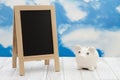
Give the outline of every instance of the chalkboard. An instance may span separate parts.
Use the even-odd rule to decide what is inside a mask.
[[[59,71],[59,62],[58,49],[57,36],[56,23],[56,19],[54,6],[49,5],[46,5],[42,6],[15,6],[14,9],[14,19],[13,42],[13,58],[12,56],[13,64],[13,68],[16,68],[17,60],[17,56],[19,60],[20,75],[24,75],[24,61],[42,60],[45,60],[45,64],[49,65],[49,60],[52,59],[54,59],[55,67],[55,71]]]
[[[24,56],[36,55],[47,54],[52,54],[53,52],[53,42],[52,29],[51,18],[51,14],[50,10],[29,10],[25,11],[20,11],[21,19],[22,35],[23,44],[23,48]]]

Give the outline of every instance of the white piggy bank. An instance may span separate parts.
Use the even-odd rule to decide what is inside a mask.
[[[99,58],[98,53],[94,47],[81,47],[78,45],[76,46],[75,47],[74,52],[76,56],[76,60],[78,68],[79,69],[83,69],[84,68],[90,70],[94,70],[96,68],[98,59]]]

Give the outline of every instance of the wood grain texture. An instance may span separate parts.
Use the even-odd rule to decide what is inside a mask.
[[[84,70],[77,70],[77,67],[76,62],[74,57],[61,57],[60,60],[60,72],[55,72],[54,69],[54,60],[50,60],[49,63],[51,64],[47,65],[44,65],[44,60],[39,60],[35,61],[25,62],[25,69],[26,73],[25,76],[19,76],[19,67],[15,68],[12,68],[12,58],[10,57],[0,57],[0,80],[2,79],[3,80],[120,80],[120,58],[118,57],[108,57],[100,58],[99,62],[98,62],[96,70],[92,71]],[[18,63],[17,64],[18,66]]]

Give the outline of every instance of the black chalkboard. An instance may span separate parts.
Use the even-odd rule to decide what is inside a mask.
[[[41,55],[49,54],[53,54],[53,42],[52,29],[51,18],[51,14],[50,10],[22,10],[20,11],[21,21],[21,27],[22,33],[23,49],[23,55],[26,56]]]

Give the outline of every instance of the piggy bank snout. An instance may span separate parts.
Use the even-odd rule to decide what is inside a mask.
[[[82,57],[86,57],[86,55],[84,54],[80,54],[77,56]]]

